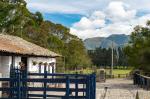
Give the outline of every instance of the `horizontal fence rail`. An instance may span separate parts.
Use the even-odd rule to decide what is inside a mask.
[[[85,75],[83,74],[55,74],[47,73],[47,71],[46,71],[43,73],[27,73],[24,77],[21,75],[25,75],[18,69],[13,69],[11,72],[11,78],[0,78],[0,82],[7,82],[10,84],[6,87],[0,87],[0,91],[5,92],[6,92],[8,96],[6,97],[1,97],[1,99],[47,99],[51,97],[60,97],[60,99],[96,99],[96,75],[94,74]],[[62,87],[50,87],[50,85],[54,85],[55,84],[63,84],[66,86]],[[61,95],[61,94],[59,95],[51,94],[48,92],[62,92],[65,94]],[[40,87],[34,86],[35,83],[39,83],[36,85],[41,85]],[[73,85],[74,87],[71,86]],[[33,83],[33,87],[32,85]]]
[[[145,76],[137,73],[136,72],[133,76],[133,78],[134,84],[140,86],[142,88],[149,90],[150,88],[150,77]]]

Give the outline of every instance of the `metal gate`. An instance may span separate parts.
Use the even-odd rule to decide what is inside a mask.
[[[11,77],[12,78],[0,78],[0,82],[8,82],[9,84],[9,86],[5,87],[1,87],[0,90],[1,91],[8,93],[6,97],[0,97],[3,99],[44,99],[53,99],[57,98],[62,99],[96,99],[96,78],[95,74],[83,75],[85,74],[55,74],[47,73],[47,71],[46,71],[43,73],[31,73],[23,74],[23,72],[18,69],[16,69],[12,68],[10,73]],[[27,76],[22,76],[25,75]],[[63,86],[58,86],[61,85]],[[60,93],[61,91],[61,95]]]

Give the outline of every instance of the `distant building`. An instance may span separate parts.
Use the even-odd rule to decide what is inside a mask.
[[[1,34],[0,35],[0,75],[1,73],[3,77],[9,77],[9,73],[10,69],[11,66],[20,68],[19,65],[20,62],[24,63],[28,72],[43,72],[44,70],[44,65],[47,65],[46,68],[49,73],[51,73],[55,72],[56,64],[56,57],[60,57],[61,55],[55,53],[47,49],[43,48],[39,46],[29,42],[21,38],[14,36],[7,35]]]

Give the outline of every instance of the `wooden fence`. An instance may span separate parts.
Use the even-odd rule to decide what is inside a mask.
[[[8,96],[9,97],[1,97],[1,99],[48,99],[51,97],[56,97],[62,99],[96,99],[96,78],[95,74],[83,75],[85,74],[51,74],[46,72],[46,71],[43,73],[29,73],[28,72],[27,77],[23,78],[22,76],[22,72],[18,69],[15,69],[13,73],[11,73],[12,78],[0,78],[0,82],[8,82],[9,84],[9,86],[5,87],[6,88],[2,87],[1,86],[0,91],[7,92]],[[49,87],[50,84],[63,84],[66,86],[61,88],[57,87]],[[63,92],[66,94],[62,95],[59,95],[49,94],[49,92]],[[32,83],[39,83],[43,86],[38,87],[32,86],[29,85]],[[32,93],[32,91],[36,91],[36,93]],[[71,87],[71,85],[74,85],[74,87]],[[82,88],[81,86],[82,84]]]

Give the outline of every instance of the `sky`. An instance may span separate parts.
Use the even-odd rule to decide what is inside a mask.
[[[32,12],[40,11],[43,15],[45,20],[49,20],[55,23],[62,24],[67,27],[70,28],[70,33],[76,35],[83,40],[87,38],[98,37],[107,37],[113,34],[123,34],[130,35],[136,25],[140,25],[144,26],[147,20],[150,20],[150,0],[26,0],[28,9]]]

